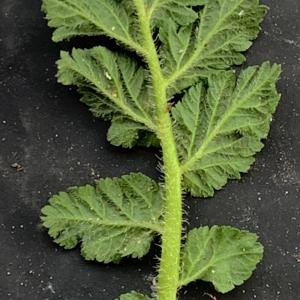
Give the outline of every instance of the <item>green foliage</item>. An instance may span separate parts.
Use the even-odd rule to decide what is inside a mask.
[[[187,91],[182,101],[178,103],[172,112],[176,125],[175,131],[179,154],[181,158],[184,182],[189,191],[195,196],[212,196],[215,189],[221,189],[230,178],[240,178],[240,173],[247,172],[254,161],[254,155],[262,149],[263,145],[261,141],[267,137],[272,117],[281,96],[277,93],[275,84],[280,74],[280,68],[277,64],[271,67],[269,63],[265,63],[260,67],[250,67],[243,71],[237,81],[233,71],[223,71],[209,76],[207,91],[203,83],[198,84]]]
[[[117,300],[149,300],[151,299],[147,296],[145,296],[136,292],[133,291],[133,292],[127,294],[121,295],[119,299]]]
[[[177,288],[199,279],[212,282],[218,291],[225,293],[247,280],[262,257],[263,248],[257,241],[257,235],[230,227],[205,227],[192,230],[189,234],[180,260],[180,245],[182,229],[182,192],[187,189],[193,196],[212,196],[215,190],[221,189],[229,179],[240,178],[241,174],[247,172],[254,161],[255,154],[261,150],[269,131],[271,121],[280,97],[276,90],[276,83],[280,74],[280,66],[267,63],[243,70],[237,78],[231,67],[245,63],[243,52],[249,48],[259,32],[261,23],[267,8],[255,0],[43,0],[43,7],[50,27],[54,27],[53,41],[60,41],[77,36],[106,36],[127,50],[112,51],[102,46],[86,49],[73,49],[71,53],[62,51],[58,66],[58,81],[65,85],[75,85],[82,96],[81,100],[95,116],[112,122],[106,138],[113,145],[128,148],[136,146],[162,147],[163,160],[162,169],[166,179],[161,188],[156,182],[141,174],[132,174],[119,178],[98,180],[94,186],[74,187],[51,198],[50,204],[42,209],[43,224],[57,243],[67,249],[71,249],[80,244],[83,256],[87,259],[102,262],[117,262],[127,256],[139,258],[146,254],[155,235],[162,235],[162,254],[157,291],[157,300],[176,300]],[[150,300],[147,296],[134,292],[120,296],[119,300]],[[136,60],[130,51],[140,56]]]
[[[211,228],[205,227],[194,229],[188,233],[187,240],[183,251],[181,285],[186,285],[189,283],[200,279],[205,281],[212,282],[216,289],[223,293],[227,293],[236,286],[241,284],[250,277],[257,264],[261,260],[263,253],[263,248],[261,244],[257,242],[257,237],[255,234],[239,230],[235,228],[224,226],[214,226]]]
[[[114,118],[110,134],[109,139],[115,146],[131,147],[138,143],[139,137],[145,135],[145,131],[153,131],[155,128],[153,121],[155,109],[154,103],[150,101],[150,96],[151,92],[147,80],[147,72],[132,59],[124,55],[113,52],[103,47],[95,47],[91,49],[73,49],[72,56],[66,52],[61,52],[61,58],[58,62],[58,81],[65,85],[74,85],[78,86],[79,90],[83,95],[82,101],[88,105],[96,117],[101,117],[105,119],[109,119]],[[115,129],[120,127],[120,122],[125,125],[121,132],[115,134]]]
[[[81,250],[84,257],[88,260],[96,260],[100,262],[118,262],[122,257],[129,256],[140,258],[147,253],[154,236],[161,231],[162,197],[160,189],[153,180],[139,173],[132,174],[112,179],[108,178],[97,181],[94,188],[89,185],[81,187],[75,187],[52,197],[49,205],[43,208],[42,213],[43,225],[49,229],[49,235],[54,238],[55,242],[67,249],[73,249],[78,243],[82,243]]]
[[[160,0],[156,1],[152,1],[150,8],[150,13],[152,17],[154,27],[160,28],[164,21],[165,20],[172,20],[180,26],[185,26],[190,24],[194,22],[198,19],[198,12],[194,11],[192,6],[198,5],[199,1],[192,1],[170,0]]]
[[[250,47],[251,40],[255,39],[260,29],[259,25],[267,9],[256,1],[248,0],[238,1],[234,0],[226,1],[196,1],[158,0],[147,3],[153,26],[159,28],[159,37],[161,44],[160,58],[168,89],[168,98],[205,78],[214,70],[226,69],[230,66],[244,62],[246,58],[240,53]],[[134,60],[126,55],[112,52],[103,47],[96,47],[88,50],[73,49],[72,55],[62,51],[61,59],[58,63],[59,70],[58,77],[60,82],[66,85],[75,85],[79,87],[79,92],[83,94],[82,101],[87,104],[96,117],[111,119],[116,115],[126,116],[129,122],[125,121],[128,131],[123,135],[114,133],[108,140],[114,145],[128,148],[136,145],[157,146],[151,142],[155,129],[155,101],[153,101],[150,74]],[[79,35],[105,35],[112,38],[144,56],[148,49],[143,49],[134,7],[132,1],[126,0],[96,0],[88,3],[84,0],[44,0],[43,8],[47,13],[47,18],[50,26],[56,28],[53,38],[56,42]],[[205,5],[199,13],[199,8],[195,10],[200,5]],[[110,131],[115,131],[115,123]],[[144,140],[150,134],[151,138]]]
[[[199,79],[207,76],[212,71],[226,69],[233,65],[238,65],[244,62],[245,58],[242,52],[248,49],[252,45],[251,41],[255,39],[260,29],[260,24],[266,12],[266,6],[259,5],[258,1],[248,0],[211,0],[209,1],[191,1],[191,5],[205,5],[195,22],[184,27],[180,26],[169,18],[163,19],[165,20],[160,28],[160,38],[163,42],[161,52],[163,69],[167,78],[167,82],[170,87],[169,94],[171,95],[199,81]]]
[[[132,18],[133,10],[131,5],[129,5],[129,1],[107,0],[95,0],[91,1],[81,0],[43,0],[43,10],[46,12],[49,26],[56,28],[53,35],[53,40],[56,42],[71,38],[75,36],[80,36],[85,35],[89,36],[100,35],[105,35],[116,40],[130,48],[139,51],[140,45],[135,41],[139,38],[139,33],[136,29],[135,18]]]
[[[121,146],[125,148],[131,148],[136,145],[140,146],[149,147],[153,146],[154,147],[159,147],[159,141],[154,133],[148,132],[146,126],[136,122],[130,120],[123,117],[115,117],[112,121],[111,125],[108,131],[107,138],[109,142],[113,145],[117,146]]]
[[[109,129],[107,137],[109,142],[114,145],[117,146],[122,146],[125,148],[131,148],[137,144],[139,139],[139,133],[144,130],[147,129],[143,125],[130,120],[120,117],[112,120],[112,123]]]

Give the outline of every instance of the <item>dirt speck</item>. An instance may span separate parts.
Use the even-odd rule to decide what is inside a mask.
[[[20,172],[24,171],[24,168],[21,164],[17,163],[13,163],[12,165],[11,163],[11,168],[13,168],[18,172]]]

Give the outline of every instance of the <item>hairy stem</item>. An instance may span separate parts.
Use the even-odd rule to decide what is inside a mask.
[[[134,0],[137,10],[142,33],[144,41],[144,46],[147,52],[146,57],[152,77],[154,96],[156,101],[157,113],[157,134],[160,139],[163,153],[163,157],[165,181],[165,221],[162,238],[162,253],[158,278],[158,291],[157,300],[176,300],[177,290],[179,285],[180,265],[181,236],[182,230],[182,204],[181,181],[181,172],[172,126],[172,122],[168,108],[168,103],[166,93],[166,81],[162,73],[159,60],[151,31],[149,12],[147,12],[143,0]]]

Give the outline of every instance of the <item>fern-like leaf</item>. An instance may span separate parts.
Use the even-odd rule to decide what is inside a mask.
[[[55,242],[67,249],[71,249],[81,242],[82,255],[88,260],[96,260],[100,262],[118,262],[122,257],[129,256],[139,259],[147,253],[154,236],[161,231],[162,197],[159,186],[151,179],[139,173],[133,173],[119,178],[112,179],[108,178],[97,181],[95,187],[89,185],[81,187],[75,187],[50,198],[50,204],[42,208],[42,217],[43,225],[49,229],[49,235],[54,238]]]
[[[75,85],[93,114],[111,122],[107,137],[111,144],[128,148],[138,145],[149,146],[162,145],[165,177],[165,205],[163,205],[163,192],[157,183],[142,174],[135,173],[118,178],[98,180],[94,186],[75,187],[50,198],[50,204],[42,209],[43,224],[57,243],[67,249],[71,249],[80,244],[83,256],[87,259],[106,263],[119,261],[124,257],[140,258],[147,253],[155,234],[163,234],[162,253],[158,285],[158,298],[176,299],[177,288],[199,279],[213,283],[217,290],[224,293],[243,283],[249,277],[262,257],[263,248],[257,241],[257,235],[230,227],[207,227],[191,230],[182,253],[182,270],[179,282],[182,222],[181,214],[182,202],[181,192],[184,188],[196,196],[212,196],[215,190],[221,189],[229,179],[239,178],[241,173],[247,172],[254,160],[254,155],[263,148],[262,140],[267,137],[272,117],[280,97],[275,88],[280,72],[279,66],[265,63],[260,67],[251,67],[242,72],[237,80],[235,72],[227,70],[246,61],[243,54],[257,37],[266,8],[255,0],[43,0],[43,8],[47,15],[49,26],[54,28],[53,41],[60,41],[83,35],[91,36],[103,35],[137,53],[142,60],[136,60],[121,51],[111,51],[104,47],[95,47],[91,49],[75,49],[70,53],[63,51],[58,62],[58,81],[65,85]],[[151,300],[148,296],[136,292],[120,295],[119,300]],[[175,94],[178,101],[175,107],[169,107]]]
[[[277,64],[272,66],[268,63],[264,63],[261,67],[250,67],[242,72],[237,82],[233,71],[225,71],[209,76],[208,92],[202,83],[192,88],[187,92],[182,101],[177,104],[172,113],[176,124],[176,134],[178,149],[181,158],[184,184],[194,196],[212,196],[215,190],[223,187],[229,178],[240,178],[240,173],[247,172],[254,161],[254,155],[263,148],[262,139],[267,138],[273,114],[277,106],[280,96],[276,90],[276,85],[280,72],[280,68]]]

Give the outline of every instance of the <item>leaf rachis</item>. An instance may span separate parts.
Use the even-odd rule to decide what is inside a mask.
[[[160,185],[140,172],[112,179],[108,178],[96,182],[94,186],[76,187],[52,197],[49,204],[42,211],[43,224],[57,243],[69,250],[81,243],[82,255],[87,259],[106,263],[119,261],[124,257],[140,258],[147,253],[155,235],[160,235],[162,240],[155,299],[161,300],[176,300],[179,288],[196,280],[210,281],[219,292],[226,293],[249,278],[263,255],[263,249],[255,234],[227,226],[201,227],[185,232],[183,195],[188,192],[195,196],[207,197],[223,187],[229,179],[237,179],[251,167],[268,134],[272,117],[280,98],[275,86],[280,74],[280,67],[269,63],[247,68],[237,77],[231,67],[244,63],[245,59],[243,52],[249,48],[260,31],[260,24],[266,12],[266,7],[253,0],[176,0],[43,0],[43,8],[47,15],[50,26],[55,28],[53,39],[59,41],[82,35],[105,35],[140,55],[145,60],[143,65],[127,54],[111,51],[102,46],[89,49],[74,49],[71,54],[62,51],[58,66],[58,81],[65,85],[76,85],[83,96],[81,101],[87,104],[94,115],[111,121],[107,138],[112,145],[128,148],[135,146],[161,147],[163,159],[159,159],[158,168],[162,175]],[[151,300],[148,296],[133,292],[121,296],[119,300]]]

